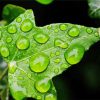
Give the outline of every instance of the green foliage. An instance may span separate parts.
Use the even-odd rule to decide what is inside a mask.
[[[100,0],[88,0],[88,4],[90,8],[89,9],[89,13],[90,17],[95,18],[99,18],[100,20]]]
[[[0,29],[1,36],[0,45],[0,53],[1,55],[8,64],[9,69],[8,74],[9,87],[12,95],[15,100],[21,100],[25,98],[26,97],[31,97],[40,100],[57,100],[57,95],[56,90],[52,81],[52,78],[60,74],[68,68],[74,64],[75,64],[79,63],[84,55],[85,51],[87,51],[91,45],[100,40],[99,37],[99,33],[97,28],[88,27],[67,23],[62,23],[52,24],[41,27],[36,26],[35,23],[35,18],[34,18],[32,10],[26,10],[24,14],[17,13],[20,14],[13,22],[6,26],[1,26]],[[14,20],[15,16],[11,18]],[[8,20],[9,21],[10,20],[6,18],[6,20]],[[18,9],[20,8],[15,8]]]

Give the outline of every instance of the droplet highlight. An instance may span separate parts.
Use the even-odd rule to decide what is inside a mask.
[[[31,57],[30,60],[30,69],[33,71],[38,73],[39,72],[43,72],[48,66],[50,62],[50,60],[48,56],[46,54],[42,53],[41,54],[37,54]]]
[[[40,80],[35,83],[35,87],[39,92],[44,93],[48,91],[50,89],[51,85],[51,84],[50,80],[46,79],[42,79],[44,80]]]
[[[33,24],[32,23],[29,19],[25,19],[22,23],[21,25],[21,29],[23,32],[27,32],[31,30],[33,28]]]
[[[39,34],[35,34],[34,37],[35,41],[42,44],[47,42],[49,40],[49,36],[43,33],[37,33]]]
[[[22,37],[18,39],[16,43],[18,49],[19,49],[23,50],[28,48],[30,44],[29,40],[25,37]]]
[[[77,45],[73,45],[68,48],[65,53],[65,58],[68,63],[72,65],[75,64],[79,63],[83,56],[85,51],[85,48],[83,46],[79,45],[75,44]]]
[[[14,74],[15,70],[16,72],[17,66],[16,61],[13,61],[8,64],[9,69],[9,73]]]

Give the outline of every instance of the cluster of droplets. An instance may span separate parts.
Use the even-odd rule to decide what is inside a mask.
[[[69,45],[66,41],[59,38],[56,38],[54,41],[54,46],[63,49],[67,50],[66,51],[64,54],[65,59],[70,65],[77,64],[82,58],[84,54],[85,50],[85,48],[83,46],[76,44],[69,46]],[[40,54],[35,54],[30,58],[29,63],[31,71],[32,71],[36,73],[41,73],[45,71],[48,67],[49,63],[50,65],[50,60],[49,56],[44,53],[38,53]],[[35,82],[35,87],[38,92],[42,93],[46,93],[45,98],[45,100],[56,100],[56,96],[54,94],[50,93],[47,93],[51,87],[51,81],[48,79],[43,79]],[[78,27],[75,26],[71,27],[68,31],[68,25],[64,24],[61,24],[59,27],[60,30],[66,32],[67,29],[67,34],[72,38],[76,37],[80,35],[80,31]],[[30,45],[30,42],[28,38],[24,36],[22,36],[18,38],[16,42],[16,45],[18,49],[23,50],[28,49]],[[35,41],[40,44],[44,44],[48,42],[50,38],[47,34],[41,33],[36,33],[38,34],[34,34],[34,36],[33,36]],[[20,28],[22,32],[26,33],[27,32],[31,31],[33,27],[33,23],[28,19],[25,19],[21,24]],[[9,55],[9,50],[6,46],[2,46],[0,49],[0,52],[3,57],[8,57]],[[10,62],[8,66],[9,66],[9,72],[13,74],[16,71],[17,67],[16,62]],[[16,25],[9,25],[7,31],[9,32],[7,33],[13,34],[17,33],[17,30]],[[90,28],[88,28],[87,27],[86,32],[90,34],[94,31]],[[11,37],[7,37],[6,42],[9,43],[13,40],[12,39]],[[19,16],[16,20],[16,22],[20,23],[22,20]],[[62,60],[59,58],[58,58],[53,62],[58,63]],[[61,68],[66,68],[66,63],[65,63],[61,65]],[[53,71],[57,74],[59,71],[60,70],[56,69]],[[56,54],[58,57],[60,54],[59,50]],[[57,33],[58,31],[58,29],[57,29],[53,32]],[[52,52],[50,56],[53,57],[54,55]],[[50,28],[51,27],[48,27],[48,31]],[[29,74],[28,77],[31,77]]]

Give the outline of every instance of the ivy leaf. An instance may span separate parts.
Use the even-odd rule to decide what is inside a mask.
[[[88,0],[88,3],[90,8],[89,9],[89,13],[90,17],[95,18],[99,18],[100,20],[100,1],[98,0]]]
[[[79,63],[84,55],[85,51],[87,51],[91,45],[98,41],[99,41],[99,33],[97,28],[88,27],[72,24],[66,23],[62,23],[52,24],[41,27],[36,26],[35,23],[35,18],[34,18],[32,10],[26,10],[24,14],[19,15],[12,23],[7,26],[2,26],[0,29],[1,36],[0,45],[0,53],[1,55],[8,64],[9,69],[8,74],[8,78],[10,90],[12,95],[15,100],[21,100],[27,97],[31,97],[36,99],[39,100],[57,100],[57,95],[56,90],[52,81],[52,78],[60,74],[68,68],[73,65]]]

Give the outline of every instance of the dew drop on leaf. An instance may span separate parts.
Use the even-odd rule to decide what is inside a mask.
[[[46,43],[48,41],[49,37],[48,35],[41,33],[37,33],[39,34],[35,34],[34,37],[35,41],[37,41],[39,43]]]
[[[45,97],[45,100],[57,100],[56,96],[55,95],[50,93],[51,94],[47,94]]]
[[[9,55],[9,50],[6,46],[2,46],[0,49],[0,52],[3,57],[8,57]]]
[[[28,48],[30,44],[29,40],[25,37],[22,37],[18,39],[16,43],[18,49],[22,49],[20,50],[27,49]]]
[[[89,32],[89,34],[93,32],[94,31],[90,28],[87,28],[86,30],[88,34]]]
[[[39,54],[37,54],[31,57],[30,60],[30,67],[32,71],[37,72],[42,72],[48,67],[50,60],[48,56],[43,53]]]
[[[65,24],[61,24],[60,26],[60,30],[64,31],[67,30],[67,25]]]
[[[57,50],[55,54],[57,55],[55,56],[57,56],[61,55],[60,54],[59,50],[58,52]]]
[[[6,40],[7,44],[8,43],[12,42],[12,38],[11,37],[7,37]]]
[[[22,20],[22,18],[21,17],[17,17],[16,20],[16,22],[20,23]]]
[[[68,48],[65,53],[65,58],[69,64],[73,64],[71,65],[79,63],[83,56],[85,51],[84,47],[80,45],[76,44],[77,45],[73,45]]]
[[[39,92],[44,93],[48,91],[50,89],[51,85],[51,84],[50,80],[46,79],[42,79],[44,80],[40,80],[35,83],[35,87]]]
[[[31,30],[33,28],[33,24],[32,23],[29,19],[25,19],[22,23],[21,25],[21,29],[23,32],[27,32]]]
[[[54,68],[54,73],[57,74],[59,73],[59,69],[57,67],[55,70]]]
[[[61,48],[63,48],[63,49],[68,47],[68,44],[63,41],[60,39],[55,39],[54,43],[56,47],[57,46]]]
[[[8,65],[9,69],[9,73],[13,74],[16,70],[17,69],[17,65],[15,61],[11,61]]]
[[[15,25],[11,25],[7,27],[9,28],[7,30],[9,31],[7,32],[13,34],[17,32],[16,26]]]
[[[56,63],[60,63],[61,59],[58,58],[53,61]]]
[[[80,32],[78,28],[76,27],[72,27],[68,32],[69,36],[74,37],[78,36]]]

